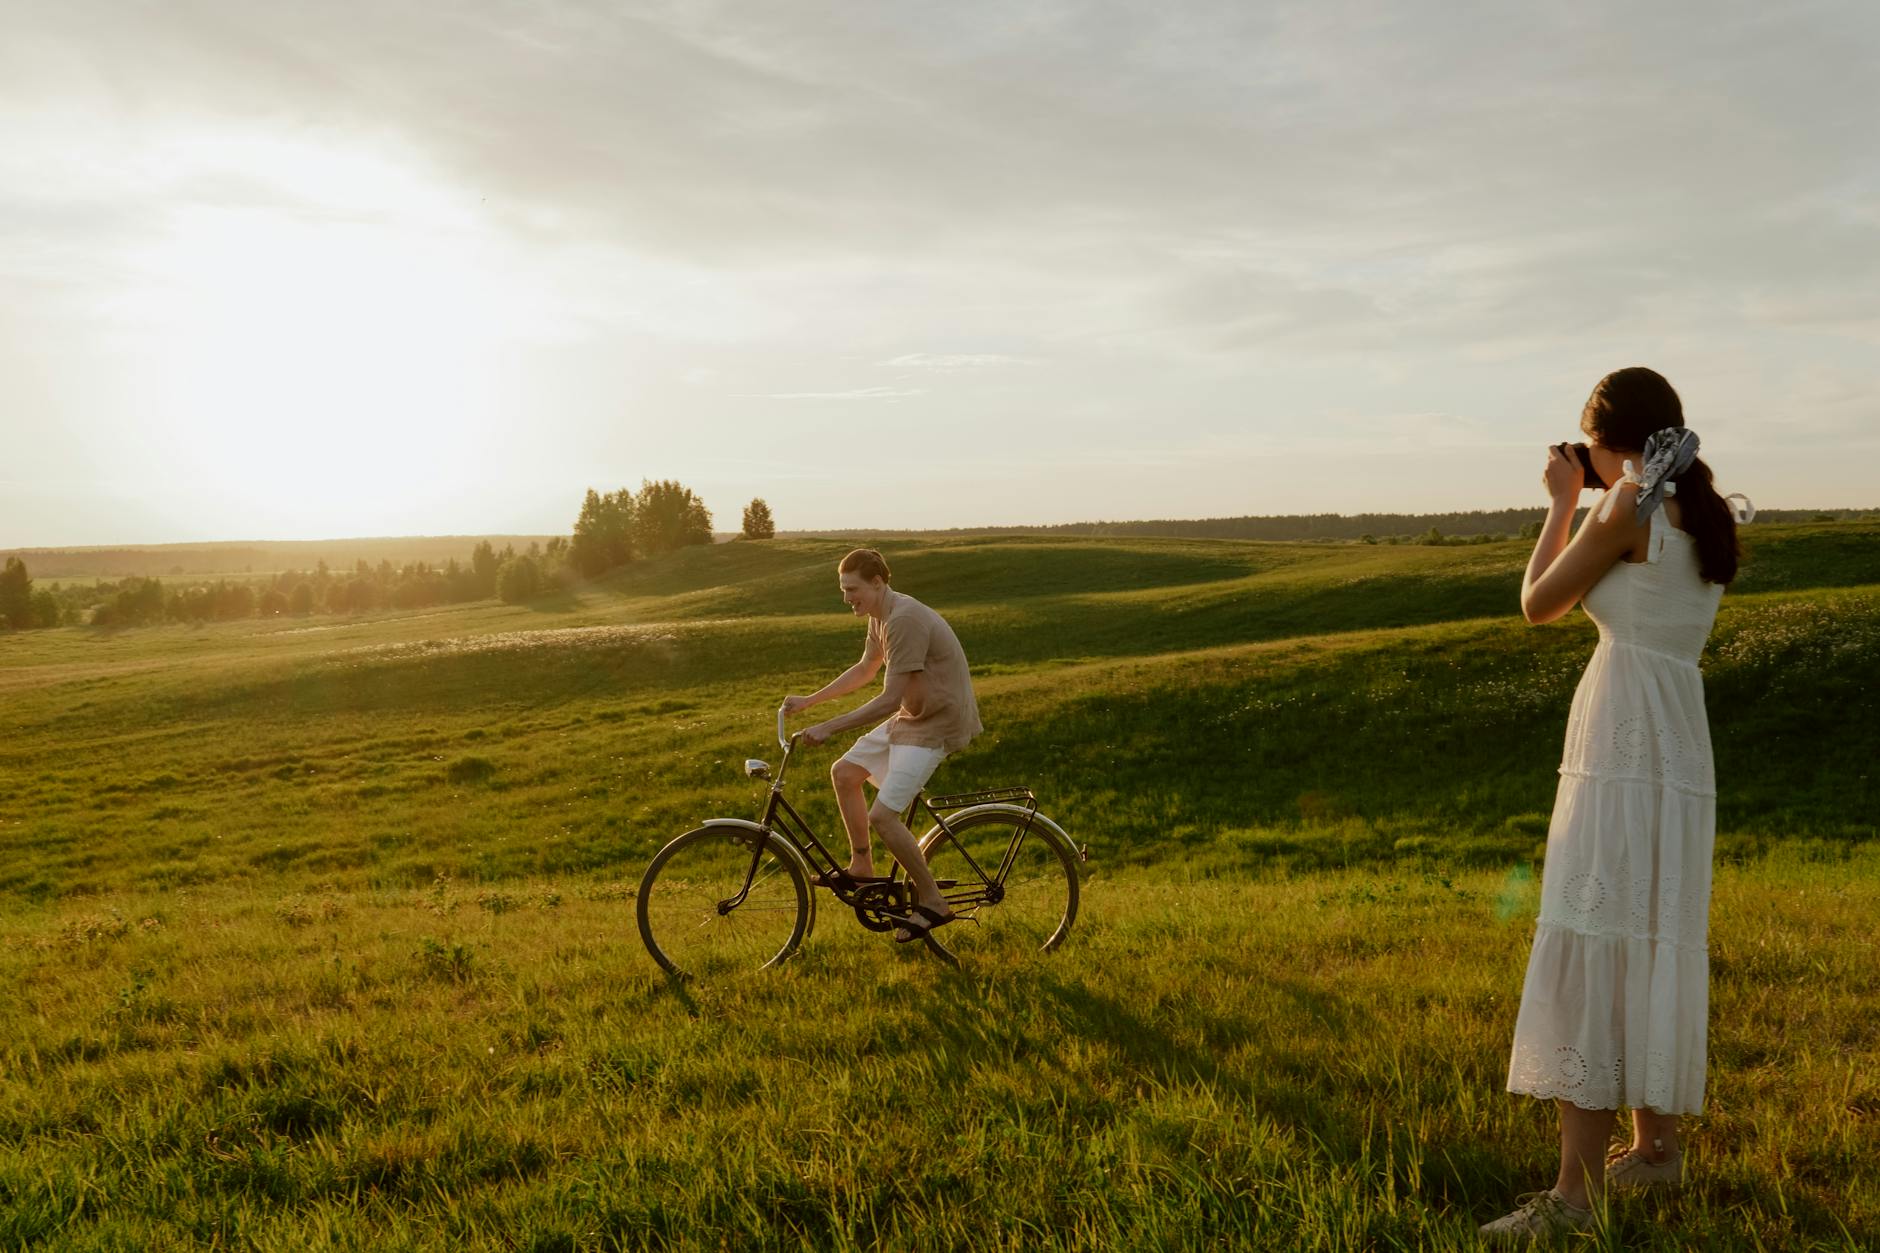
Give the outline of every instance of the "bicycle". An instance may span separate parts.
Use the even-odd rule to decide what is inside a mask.
[[[903,869],[896,863],[885,880],[841,887],[813,883],[814,873],[844,869],[784,796],[784,782],[800,733],[786,735],[784,711],[777,711],[777,734],[784,755],[772,780],[769,764],[753,757],[743,763],[746,777],[771,782],[759,821],[717,817],[676,837],[657,852],[642,878],[635,907],[640,933],[650,955],[667,974],[683,978],[738,969],[766,969],[787,960],[814,930],[817,887],[826,887],[869,931],[889,931],[905,922],[912,899]],[[1078,846],[1044,813],[1030,787],[1006,787],[942,796],[916,795],[903,819],[923,809],[934,824],[918,843],[958,921],[922,939],[937,956],[957,966],[961,954],[1055,950],[1066,938],[1076,917],[1086,847]]]

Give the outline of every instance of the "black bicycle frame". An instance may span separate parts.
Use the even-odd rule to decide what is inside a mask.
[[[1011,787],[929,798],[920,792],[902,815],[904,822],[922,808],[968,863],[994,903],[1003,896],[1003,886],[1038,810],[1037,800],[1029,787]],[[1003,854],[995,876],[988,877],[983,867],[974,859],[945,820],[941,811],[999,802],[1022,802],[1025,816]],[[839,870],[842,866],[783,794],[783,784],[797,739],[792,735],[768,793],[767,802],[759,823],[767,833],[784,838],[807,860],[812,849],[821,860],[820,871]],[[727,913],[741,905],[752,888],[766,848],[761,841],[754,847],[751,865],[738,896],[719,903],[719,913]],[[832,889],[843,904],[855,905],[851,898],[839,889]]]

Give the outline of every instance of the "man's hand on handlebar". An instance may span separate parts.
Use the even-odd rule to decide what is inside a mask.
[[[785,739],[784,719],[789,715],[811,707],[816,702],[810,696],[790,695],[785,698],[778,712],[778,729],[780,742]],[[820,746],[833,735],[825,723],[819,723],[796,734],[794,738],[809,746]]]

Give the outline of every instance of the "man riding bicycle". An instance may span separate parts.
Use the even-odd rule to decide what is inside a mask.
[[[982,729],[966,657],[954,632],[936,611],[889,586],[890,569],[878,550],[856,548],[838,563],[840,592],[854,614],[869,621],[862,659],[811,696],[787,696],[782,707],[789,714],[861,689],[886,665],[883,692],[865,704],[804,730],[802,740],[818,746],[839,732],[887,718],[865,735],[832,767],[831,778],[851,850],[850,864],[817,877],[818,885],[851,887],[875,880],[870,830],[871,826],[907,873],[915,898],[896,939],[907,943],[955,919],[902,816],[945,757],[960,750]],[[872,780],[878,790],[872,806],[866,804],[863,782]]]

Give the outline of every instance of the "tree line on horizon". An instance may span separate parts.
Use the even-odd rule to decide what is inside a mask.
[[[74,625],[113,627],[147,625],[165,621],[194,622],[368,611],[381,608],[414,608],[488,598],[495,594],[502,564],[520,558],[512,546],[498,551],[487,540],[476,545],[467,563],[452,559],[440,565],[424,561],[402,563],[357,561],[351,569],[333,569],[323,559],[311,570],[290,570],[249,578],[225,578],[167,585],[160,577],[136,576],[34,589],[30,573],[20,558],[10,557],[0,575],[0,622],[17,629]]]
[[[314,568],[166,587],[160,578],[139,576],[36,588],[22,555],[8,554],[0,571],[0,630],[75,625],[134,625],[164,621],[202,621],[407,608],[497,598],[516,603],[685,546],[712,542],[711,515],[695,492],[674,481],[643,481],[640,491],[586,492],[572,535],[497,550],[487,539],[476,544],[468,561],[356,562],[351,570],[334,571],[323,559]],[[1159,520],[936,529],[802,532],[824,536],[1066,535],[1099,538],[1166,537],[1451,545],[1533,537],[1545,512],[1538,507],[1438,514],[1273,515],[1191,520]],[[1765,522],[1824,522],[1880,516],[1880,509],[1764,509],[1756,517]],[[739,539],[770,539],[778,533],[768,504],[759,497],[744,509]]]
[[[785,533],[789,535],[844,537],[1027,535],[1103,538],[1191,538],[1286,541],[1348,541],[1390,543],[1482,543],[1533,536],[1546,514],[1544,506],[1422,514],[1378,513],[1350,514],[1249,515],[1198,519],[1163,519],[921,529],[843,528]],[[1823,522],[1880,516],[1880,509],[1847,508],[1828,510],[1806,509],[1757,509],[1757,519],[1769,522]]]
[[[22,556],[9,556],[0,570],[0,627],[28,629],[75,625],[110,627],[363,612],[384,608],[407,609],[496,598],[514,604],[606,574],[635,560],[656,557],[688,546],[713,543],[712,514],[692,490],[673,480],[647,481],[638,490],[587,491],[571,535],[497,550],[487,539],[476,544],[467,561],[369,562],[360,558],[349,571],[321,560],[310,570],[295,569],[249,578],[219,578],[166,586],[160,577],[139,576],[37,587]],[[745,508],[740,539],[768,539],[776,531],[768,505],[760,497]]]

